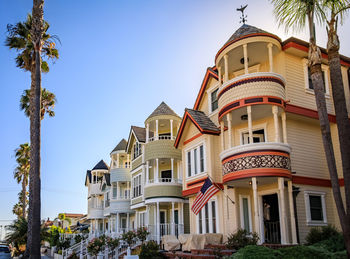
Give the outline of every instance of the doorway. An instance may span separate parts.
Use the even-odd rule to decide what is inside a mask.
[[[162,236],[168,234],[167,229],[168,227],[166,223],[166,211],[164,210],[160,210],[160,235]]]
[[[263,219],[262,217],[263,223],[263,237],[264,243],[275,244],[280,244],[281,242],[281,234],[280,223],[279,210],[278,197],[277,193],[273,193],[275,194],[271,194],[262,196],[262,212]]]

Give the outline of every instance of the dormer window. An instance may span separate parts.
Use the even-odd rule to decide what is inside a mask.
[[[216,89],[213,91],[212,91],[210,95],[211,99],[211,112],[214,112],[218,107],[218,100],[217,98],[218,88]]]
[[[141,145],[139,142],[136,142],[134,145],[133,159],[134,159],[141,155],[142,154],[142,150]]]

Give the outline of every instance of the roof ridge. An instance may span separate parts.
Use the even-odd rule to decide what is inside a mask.
[[[150,114],[146,120],[147,120],[152,117],[160,115],[172,115],[180,118],[180,116],[168,105],[163,101],[162,101],[158,107]]]

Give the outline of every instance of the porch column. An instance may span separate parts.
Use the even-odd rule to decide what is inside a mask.
[[[247,48],[247,44],[244,44],[243,47],[244,60],[244,64],[245,74],[248,74],[248,59]]]
[[[231,148],[233,146],[232,137],[232,114],[230,113],[227,114],[228,128],[228,146],[229,144],[228,148]]]
[[[117,168],[120,168],[120,164],[119,153],[117,155]]]
[[[116,232],[119,233],[120,232],[119,229],[119,213],[117,213],[116,216]]]
[[[228,54],[224,55],[224,65],[225,71],[224,78],[224,82],[227,82],[229,77],[228,76],[228,55],[226,55]]]
[[[171,141],[173,138],[173,120],[170,120],[170,129],[171,137]]]
[[[116,199],[118,200],[120,197],[120,184],[118,180],[117,185],[117,192]]]
[[[137,210],[135,213],[135,228],[137,229],[139,226],[139,213]]]
[[[207,217],[210,219],[212,219],[212,211],[211,206],[209,206],[211,203],[209,200],[207,204],[208,208],[208,213]],[[207,229],[207,233],[213,233],[213,228],[212,224],[209,224],[209,229]],[[219,218],[219,215],[217,215],[217,218]],[[220,216],[221,218],[221,215]]]
[[[157,219],[156,223],[157,233],[157,242],[159,245],[160,241],[160,215],[159,202],[157,202]]]
[[[288,143],[287,140],[287,133],[286,118],[286,114],[284,110],[281,115],[282,123],[283,140],[283,141],[286,145]]]
[[[221,149],[223,152],[225,148],[224,137],[224,121],[222,121],[224,120],[220,121],[221,135],[220,133],[221,139]]]
[[[174,176],[174,160],[175,159],[171,158],[171,182],[173,182]]]
[[[206,220],[206,215],[205,206],[201,209],[202,213],[202,223],[201,221],[202,225],[202,229],[203,233],[207,233],[206,225],[205,218]]]
[[[146,161],[146,184],[148,184],[149,180],[149,161]]]
[[[279,177],[278,180],[278,185],[280,196],[281,216],[280,220],[281,232],[281,244],[287,244],[287,228],[286,223],[287,225],[286,218],[285,202],[284,187],[284,179],[283,177]]]
[[[219,88],[222,84],[222,78],[221,67],[218,67],[218,74]]]
[[[149,139],[149,123],[147,123],[146,128],[146,143],[148,143]]]
[[[130,168],[130,164],[129,166],[130,162],[130,156],[131,155],[127,154],[127,168]]]
[[[154,179],[154,181],[156,184],[159,180],[158,181],[159,175],[159,160],[157,157],[156,162],[156,167]]]
[[[159,138],[158,133],[158,120],[156,120],[156,127],[155,140],[158,140],[158,136]]]
[[[129,231],[130,226],[129,222],[130,224],[129,220],[130,218],[129,217],[129,213],[127,213],[127,231]]]
[[[253,193],[254,211],[254,216],[255,232],[258,233],[258,236],[261,237],[260,232],[260,226],[259,215],[258,202],[257,185],[256,177],[252,177],[252,185]]]
[[[172,212],[171,227],[171,234],[174,235],[175,235],[175,206],[173,201],[172,203]]]
[[[154,209],[153,214],[153,231],[152,235],[154,235],[154,238],[157,238],[157,209],[156,204],[153,204],[153,211]]]
[[[127,181],[127,197],[125,198],[130,199],[130,183],[131,182]]]
[[[272,105],[272,110],[274,122],[275,138],[275,142],[280,142],[279,124],[278,117],[278,108],[275,104],[273,107]]]
[[[253,139],[252,124],[252,117],[251,112],[252,114],[251,107],[252,106],[247,106],[248,123],[249,141],[249,144],[252,144],[253,143]]]
[[[180,172],[180,163],[182,162],[178,161],[177,162],[177,180],[178,178],[179,182],[183,182],[181,181],[182,177],[182,176]]]
[[[292,245],[293,244],[297,244],[297,239],[296,226],[296,222],[294,208],[293,198],[293,194],[292,181],[290,181],[292,180],[288,181],[288,185],[289,203],[289,207],[291,223]]]
[[[95,227],[96,233],[99,233],[98,222],[97,218],[96,220],[95,218]]]
[[[273,45],[272,43],[268,43],[267,46],[268,49],[269,63],[270,72],[273,72],[273,62],[272,49]]]
[[[179,212],[180,216],[179,220],[180,224],[184,224],[184,203],[182,202],[180,203],[178,204],[180,204],[180,208]]]

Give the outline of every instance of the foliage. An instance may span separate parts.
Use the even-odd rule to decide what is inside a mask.
[[[122,234],[122,240],[126,242],[129,246],[133,243],[136,237],[136,233],[133,231],[129,231],[127,232]]]
[[[335,227],[331,225],[327,225],[329,226],[311,228],[305,239],[307,245],[311,245],[328,239],[332,237],[337,237],[340,235],[341,235]]]
[[[113,251],[114,250],[118,247],[120,243],[120,239],[119,238],[115,238],[107,237],[106,240],[106,244],[109,248],[110,249]]]
[[[249,245],[243,248],[239,249],[236,253],[229,257],[229,258],[234,259],[274,259],[279,258],[274,254],[277,252],[269,248],[263,246]]]
[[[259,239],[257,233],[253,232],[254,233],[249,233],[247,230],[243,229],[238,229],[236,233],[232,234],[229,234],[227,238],[228,239],[226,244],[228,248],[233,249],[237,249],[237,250],[243,247],[250,245],[256,245]]]
[[[300,245],[302,246],[295,246],[286,248],[282,248],[277,251],[278,253],[278,258],[292,259],[296,258],[301,259],[310,259],[308,258],[323,259],[332,258],[332,254],[328,251],[322,248],[313,246],[306,246]]]
[[[97,256],[103,249],[105,245],[105,241],[104,238],[94,238],[89,242],[87,247],[88,251],[89,254],[92,255]]]
[[[53,225],[53,226],[50,227],[49,234],[49,242],[51,247],[56,246],[58,246],[60,235],[60,233],[64,233],[63,229],[59,227],[57,227]]]
[[[10,233],[6,235],[6,241],[13,244],[13,246],[20,255],[21,251],[20,246],[25,245],[27,240],[27,222],[25,218],[20,217],[11,224],[8,228],[9,232]]]
[[[70,247],[71,239],[72,238],[59,238],[58,244],[57,245],[58,249],[66,249]]]
[[[150,233],[147,229],[146,227],[139,227],[136,232],[136,235],[139,240],[143,243],[144,243],[144,242],[147,238],[147,237]]]
[[[55,95],[45,88],[42,88],[41,91],[41,120],[45,119],[44,118],[44,114],[48,114],[50,118],[55,116],[54,108],[57,101]],[[20,100],[20,109],[24,111],[26,116],[30,118],[30,89],[26,89],[23,93]]]
[[[74,240],[76,244],[81,242],[83,239],[84,238],[80,235],[76,235],[74,238]]]
[[[73,250],[72,254],[71,254],[66,258],[69,259],[79,259],[80,258]]]
[[[140,259],[146,259],[148,258],[159,259],[163,258],[162,254],[159,251],[159,246],[155,241],[151,240],[141,245],[141,250],[139,255]]]

